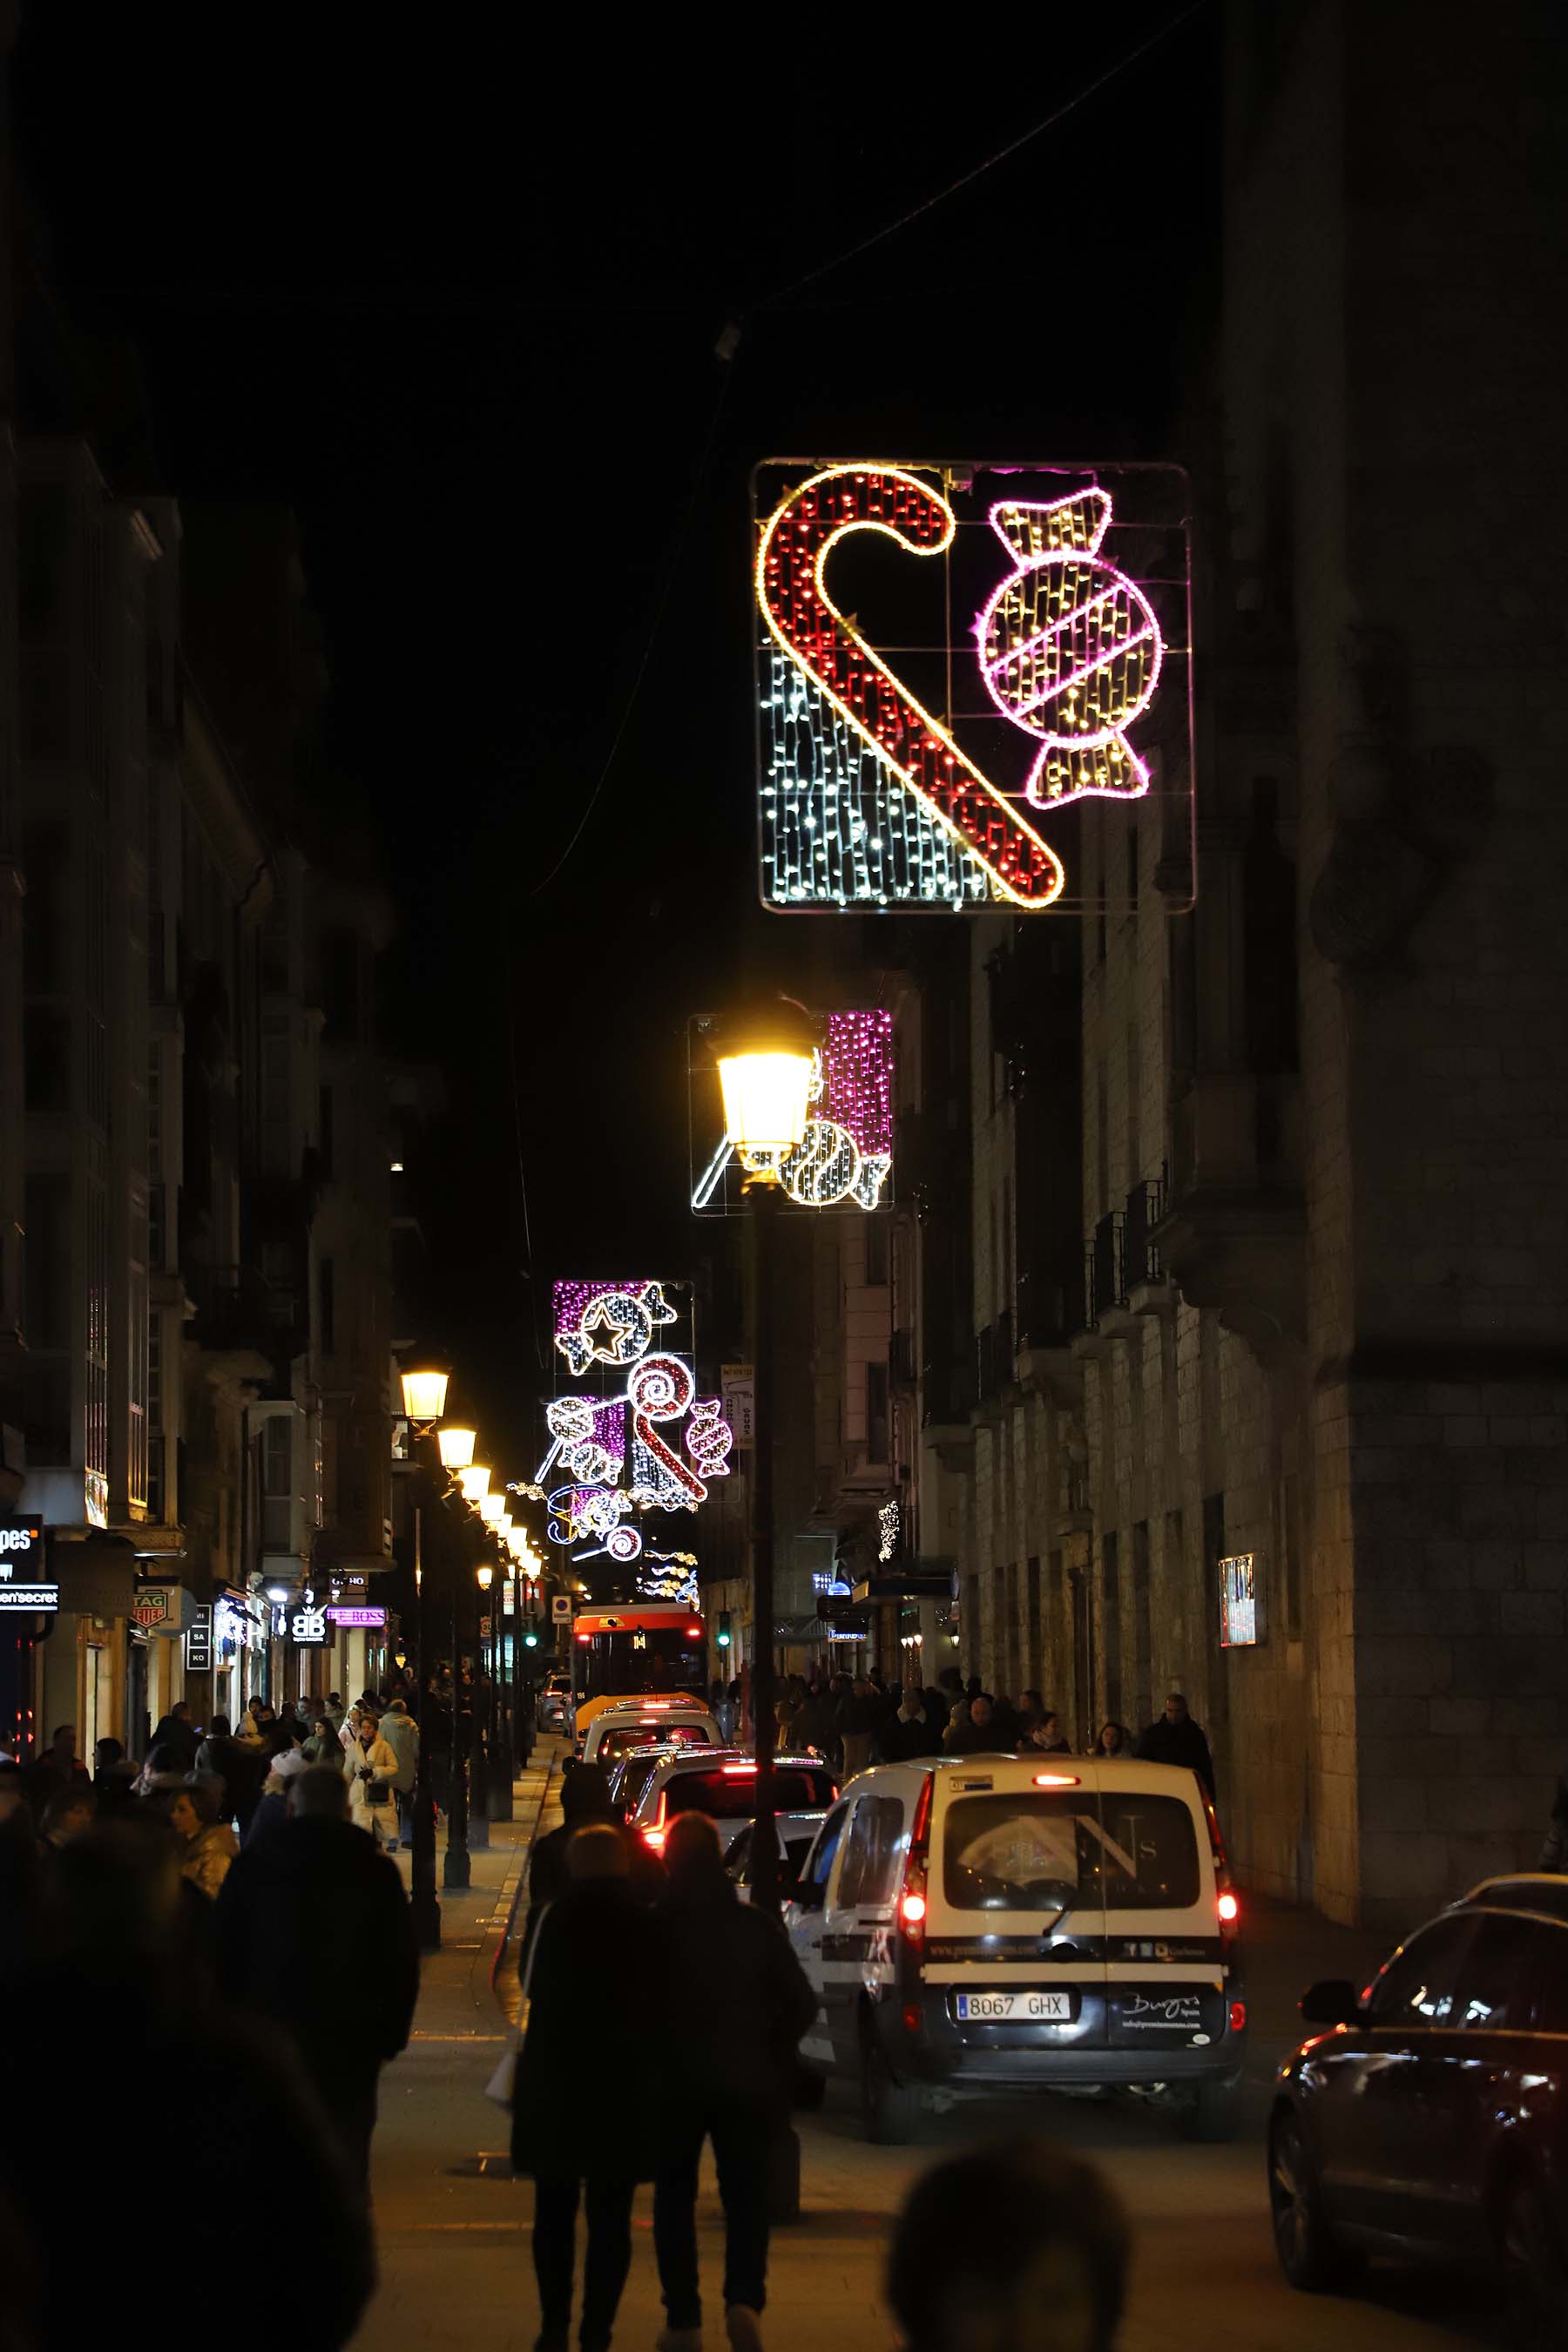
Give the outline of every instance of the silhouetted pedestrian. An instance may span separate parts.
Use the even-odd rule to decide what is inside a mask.
[[[1163,1716],[1146,1727],[1139,1737],[1136,1753],[1140,1759],[1194,1770],[1212,1801],[1216,1793],[1211,1753],[1203,1729],[1191,1717],[1185,1697],[1177,1692],[1167,1696]]]

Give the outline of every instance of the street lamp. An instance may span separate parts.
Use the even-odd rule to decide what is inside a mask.
[[[441,1938],[440,1909],[436,1889],[436,1844],[434,1792],[431,1781],[431,1720],[426,1699],[430,1679],[429,1621],[422,1555],[422,1512],[417,1501],[414,1507],[414,1564],[416,1576],[419,1675],[426,1687],[420,1694],[411,1865],[411,1908],[418,1949],[437,1950]],[[409,1424],[411,1447],[436,1432],[445,1409],[450,1372],[428,1360],[402,1369],[400,1378],[405,1411]]]
[[[744,1195],[754,1220],[754,1380],[751,1552],[754,1636],[752,1683],[758,1799],[749,1868],[752,1900],[759,1908],[777,1914],[778,1872],[773,1767],[775,1740],[772,1362],[776,1214],[781,1193],[778,1162],[805,1138],[816,1051],[815,1027],[800,1005],[779,999],[750,1008],[721,1026],[714,1040],[728,1139],[745,1170]]]
[[[452,1425],[444,1425],[437,1434],[442,1465],[450,1472],[458,1472],[471,1465],[477,1441],[477,1433],[471,1429]]]
[[[491,1474],[490,1465],[470,1462],[458,1470],[458,1483],[465,1501],[477,1507],[479,1500],[488,1490]]]

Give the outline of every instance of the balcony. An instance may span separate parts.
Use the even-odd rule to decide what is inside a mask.
[[[1163,1176],[1157,1180],[1146,1180],[1134,1186],[1127,1196],[1123,1230],[1123,1272],[1128,1305],[1133,1313],[1164,1312],[1173,1306],[1173,1292],[1164,1269],[1155,1234],[1165,1212],[1166,1181]]]
[[[1222,1327],[1247,1339],[1263,1361],[1304,1334],[1304,1207],[1301,1183],[1300,1087],[1295,1075],[1226,1074],[1200,1076],[1173,1109],[1172,1156],[1164,1212],[1149,1232],[1163,1265],[1189,1304],[1218,1311]]]
[[[1018,1279],[1016,1375],[1018,1385],[1027,1392],[1049,1395],[1063,1405],[1081,1403],[1081,1379],[1071,1351],[1072,1336],[1080,1328],[1084,1286],[1075,1252],[1071,1257],[1042,1260],[1024,1271]]]

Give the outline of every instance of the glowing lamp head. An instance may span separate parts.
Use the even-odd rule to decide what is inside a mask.
[[[440,1428],[437,1433],[441,1463],[449,1471],[460,1471],[472,1464],[478,1433],[473,1430],[448,1424]]]
[[[401,1370],[400,1377],[405,1413],[410,1422],[427,1426],[440,1421],[444,1413],[450,1376],[449,1369],[440,1365],[432,1359],[428,1359]]]
[[[804,1140],[816,1068],[816,1039],[811,1021],[799,1006],[780,998],[753,1009],[727,1024],[715,1045],[723,1105],[726,1137],[744,1160],[753,1155],[784,1154]]]
[[[498,1492],[486,1492],[479,1496],[477,1507],[479,1515],[488,1526],[498,1525],[506,1512],[505,1496]]]
[[[476,1570],[477,1582],[481,1591],[489,1591],[493,1580],[493,1568],[488,1564],[480,1564]]]

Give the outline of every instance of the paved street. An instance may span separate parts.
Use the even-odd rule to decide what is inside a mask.
[[[1269,2237],[1260,2149],[1270,2058],[1291,2039],[1295,1994],[1312,1974],[1354,1973],[1373,1956],[1361,1938],[1279,1909],[1257,1916],[1249,1942],[1255,2032],[1252,2111],[1245,2137],[1228,2148],[1189,2147],[1162,2118],[1115,2106],[1052,2100],[1031,2112],[1047,2128],[1106,2167],[1127,2201],[1136,2227],[1136,2271],[1123,2352],[1210,2341],[1270,2352],[1334,2346],[1356,2352],[1434,2352],[1434,2347],[1490,2342],[1482,2299],[1443,2284],[1375,2273],[1367,2294],[1343,2303],[1292,2295],[1279,2280]],[[473,1855],[473,1888],[445,1900],[446,1947],[427,1967],[415,2039],[406,2056],[384,2075],[374,2178],[383,2283],[355,2346],[440,2345],[457,2352],[527,2352],[538,2320],[529,2250],[531,2191],[507,2177],[507,2120],[481,2094],[500,2052],[503,2021],[489,1983],[530,1834],[558,1818],[542,1769],[519,1782],[515,1822],[494,1826],[490,1852]],[[1026,2111],[1016,2102],[966,2105],[925,2123],[918,2147],[879,2150],[863,2142],[849,2093],[835,2088],[822,2115],[802,2117],[803,2221],[774,2236],[769,2326],[773,2343],[837,2352],[891,2344],[879,2290],[885,2231],[907,2183],[930,2158],[984,2128],[1016,2126]],[[637,2203],[637,2252],[616,2336],[627,2352],[651,2352],[659,2321],[646,2191]],[[720,2219],[710,2174],[702,2210],[704,2279],[716,2293],[720,2273]],[[720,2342],[711,2303],[709,2341]]]

